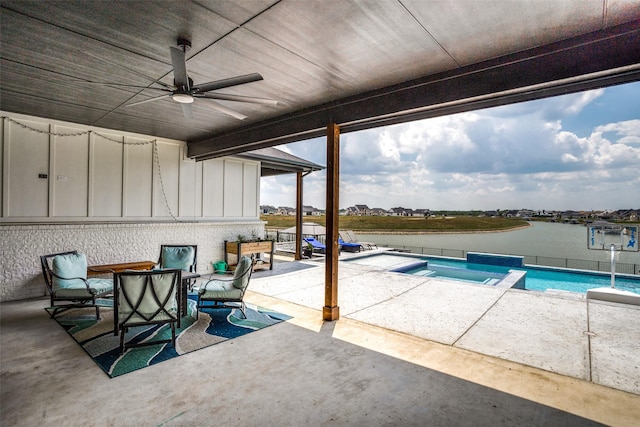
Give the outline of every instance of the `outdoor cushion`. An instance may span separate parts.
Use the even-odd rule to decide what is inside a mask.
[[[338,242],[342,249],[347,252],[359,252],[361,249],[362,245],[358,243],[351,243],[343,241],[341,237],[340,239],[339,237]]]
[[[87,265],[86,256],[83,254],[68,254],[66,255],[60,255],[53,258],[52,265],[52,270],[54,274],[52,279],[54,292],[55,291],[68,288],[77,290],[83,288],[85,289],[85,296],[86,294],[86,285],[82,279],[86,279],[87,269]],[[58,277],[67,278],[69,279],[62,279]]]
[[[303,239],[306,242],[310,244],[315,248],[320,249],[326,249],[326,246],[327,245],[323,244],[314,238],[312,237],[308,237]]]
[[[145,282],[149,276],[142,275],[122,276],[118,292],[118,317],[122,320],[128,319],[126,323],[132,323],[136,321],[143,322],[148,320],[153,316],[153,321],[170,319],[170,316],[163,312],[153,315],[160,307],[154,296],[154,289],[158,300],[162,305],[170,291],[171,293],[168,299],[164,305],[164,309],[172,313],[177,312],[176,287],[172,288],[172,274],[161,274],[150,277],[154,286],[145,286]],[[142,295],[142,300],[137,310],[141,315],[135,314],[130,318],[128,318],[129,314],[133,311],[133,307]]]
[[[183,247],[164,247],[162,255],[162,268],[171,269],[189,270],[193,264],[195,255],[194,248],[189,246]]]
[[[76,284],[63,288],[58,289],[56,292],[56,296],[60,298],[71,298],[86,297],[92,294],[99,294],[113,292],[113,279],[91,278],[87,280],[89,286],[93,292],[89,293],[84,283],[80,280],[75,281]]]
[[[338,241],[339,245],[343,246],[352,247],[361,247],[361,244],[357,243],[347,242],[343,241],[342,238],[339,238]]]
[[[209,282],[204,286],[200,287],[199,294],[206,299],[231,299],[235,300],[242,297],[242,289],[239,289],[233,286],[232,281],[218,281],[214,280]]]
[[[243,290],[248,284],[249,282],[249,276],[250,275],[246,274],[251,267],[252,262],[251,259],[245,256],[241,258],[236,268],[233,281],[233,286],[237,289]]]

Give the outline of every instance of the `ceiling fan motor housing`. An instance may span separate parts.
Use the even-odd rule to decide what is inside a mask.
[[[185,52],[189,51],[191,47],[192,46],[190,41],[188,39],[184,38],[178,38],[177,42],[177,46]]]
[[[186,93],[187,92],[191,92],[184,86],[178,86],[174,78],[174,87],[175,85],[178,89],[178,90]],[[188,79],[189,88],[192,88],[193,86],[193,81],[189,76]]]

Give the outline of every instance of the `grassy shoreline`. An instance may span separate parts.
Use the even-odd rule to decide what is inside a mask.
[[[339,228],[367,234],[420,234],[443,233],[475,233],[511,231],[531,226],[527,221],[517,218],[498,218],[465,216],[429,218],[417,217],[340,216],[339,221]],[[281,230],[295,225],[295,216],[284,216],[268,215],[261,216],[261,220],[265,221],[267,230]],[[326,222],[324,216],[303,217],[303,222],[313,222],[324,226]]]

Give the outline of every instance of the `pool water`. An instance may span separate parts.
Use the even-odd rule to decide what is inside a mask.
[[[557,269],[553,268],[535,267],[518,268],[484,264],[470,263],[464,260],[436,257],[414,256],[390,253],[384,253],[355,258],[347,261],[359,264],[374,266],[392,271],[428,277],[433,277],[491,285],[495,285],[512,270],[526,271],[525,288],[529,290],[541,291],[552,290],[561,290],[586,294],[588,289],[611,286],[611,274],[605,273]],[[615,288],[640,294],[640,277],[625,275],[616,275],[615,282]]]
[[[490,272],[486,271],[465,269],[457,268],[449,266],[440,265],[430,262],[420,262],[420,263],[406,267],[395,269],[391,271],[427,277],[435,277],[482,284],[495,285],[507,275],[507,273]]]
[[[611,283],[611,275],[606,273],[598,273],[566,271],[549,268],[537,267],[518,268],[470,263],[463,260],[454,260],[436,258],[427,260],[429,268],[447,267],[469,271],[482,271],[507,274],[509,270],[517,270],[526,271],[525,288],[529,290],[544,291],[549,289],[562,290],[581,293],[586,293],[588,289],[603,287],[609,287]],[[640,294],[640,278],[634,278],[626,276],[621,277],[615,276],[615,288]]]

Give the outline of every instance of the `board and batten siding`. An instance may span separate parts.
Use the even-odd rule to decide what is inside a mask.
[[[39,261],[41,255],[73,250],[86,254],[89,264],[103,264],[158,259],[161,244],[198,244],[197,272],[212,272],[212,262],[223,259],[224,240],[234,240],[239,236],[264,236],[264,223],[259,219],[260,162],[228,157],[198,162],[185,158],[185,142],[91,127],[10,113],[0,112],[0,228],[0,301],[42,297],[45,289]]]
[[[130,134],[2,112],[2,127],[1,222],[111,221],[135,221],[171,220],[172,216],[184,220],[259,218],[260,162],[228,157],[197,162],[185,157],[186,142]],[[153,143],[144,143],[156,139],[157,161]]]

